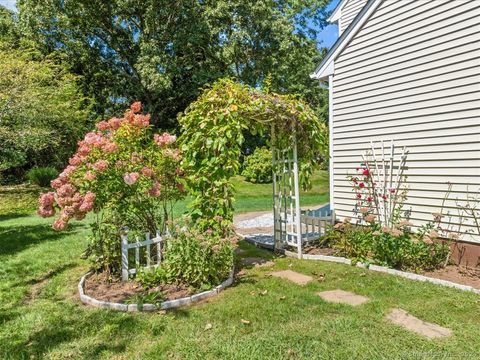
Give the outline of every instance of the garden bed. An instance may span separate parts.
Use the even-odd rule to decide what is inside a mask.
[[[473,288],[480,290],[480,269],[467,268],[463,266],[449,265],[449,266],[430,271],[417,272],[427,277],[443,280],[463,285],[471,286]],[[308,246],[303,249],[303,255],[320,255],[336,257],[337,253],[335,249],[328,247]],[[291,252],[296,252],[296,250]]]
[[[358,262],[355,264],[348,258],[333,255],[313,254],[303,253],[302,258],[306,260],[312,260],[334,262],[350,265],[355,265],[358,267],[367,268],[373,271],[381,272],[406,278],[412,280],[426,282],[458,289],[465,291],[470,291],[480,295],[480,280],[478,270],[464,268],[456,266],[450,266],[430,272],[425,272],[421,274],[398,270],[382,266],[366,264]],[[285,250],[284,253],[287,257],[297,258],[296,250],[294,251]],[[325,252],[330,248],[324,248]]]
[[[102,301],[125,303],[131,302],[133,297],[157,293],[161,294],[163,299],[168,300],[174,300],[188,296],[193,294],[187,285],[181,284],[167,284],[155,287],[147,290],[138,283],[133,281],[124,282],[119,279],[110,280],[105,273],[100,273],[98,274],[94,274],[86,279],[85,284],[85,292],[89,294],[89,296]]]
[[[82,302],[88,305],[120,311],[155,311],[161,309],[169,309],[192,304],[204,299],[217,295],[221,291],[233,283],[234,275],[234,270],[232,269],[229,274],[228,278],[219,285],[210,290],[195,294],[191,294],[187,286],[183,285],[164,285],[148,290],[133,282],[108,281],[105,275],[97,275],[92,272],[88,273],[82,277],[78,285],[79,294]],[[164,297],[163,301],[156,304],[144,303],[132,303],[132,300],[156,292],[160,292]]]

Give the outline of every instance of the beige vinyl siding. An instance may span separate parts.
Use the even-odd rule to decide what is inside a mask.
[[[341,14],[339,22],[339,36],[343,33],[356,16],[361,10],[367,2],[367,0],[347,0],[347,1],[341,10]]]
[[[404,209],[412,209],[412,219],[417,226],[433,219],[431,213],[439,212],[443,202],[448,221],[455,230],[460,227],[466,241],[480,242],[480,236],[474,236],[468,231],[476,231],[471,216],[459,217],[458,204],[465,204],[468,197],[476,196],[480,189],[480,0],[414,0],[385,0],[335,60],[335,72],[333,78],[333,128],[334,208],[339,219],[351,215],[355,204],[354,195],[345,176],[354,174],[361,161],[361,155],[370,148],[370,141],[394,140],[398,153],[404,145],[409,151],[405,172],[408,177],[409,195]],[[449,181],[454,189],[448,199],[444,202]]]

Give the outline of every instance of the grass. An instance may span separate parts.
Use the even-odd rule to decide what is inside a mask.
[[[272,268],[257,267],[246,269],[234,285],[215,298],[201,304],[163,313],[120,313],[87,307],[79,302],[76,288],[79,277],[90,267],[80,256],[86,245],[87,224],[76,223],[69,232],[57,233],[50,229],[50,221],[17,209],[9,215],[5,209],[0,222],[0,359],[141,359],[383,359],[478,358],[480,354],[480,299],[477,295],[443,287],[408,280],[344,265],[275,257],[271,253],[241,242],[242,257],[255,256],[274,259],[274,270],[289,269],[313,276],[315,280],[303,287],[268,275]],[[420,318],[452,329],[455,335],[448,339],[428,340],[387,323],[383,317],[392,307],[400,307]],[[315,292],[339,288],[367,296],[371,301],[358,307],[326,303],[316,296]],[[212,323],[212,329],[204,330],[207,323]],[[248,320],[251,324],[242,324],[241,319]]]

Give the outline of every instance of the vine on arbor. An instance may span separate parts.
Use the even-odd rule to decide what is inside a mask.
[[[188,182],[194,198],[191,208],[191,217],[201,229],[222,232],[231,224],[234,210],[234,189],[229,178],[239,173],[241,148],[244,141],[244,132],[248,131],[254,134],[275,133],[273,146],[279,149],[290,148],[296,135],[297,141],[301,184],[304,189],[310,188],[309,177],[317,166],[319,157],[328,154],[328,131],[308,105],[294,96],[268,93],[243,85],[230,79],[222,79],[205,89],[201,96],[186,109],[178,118],[182,129],[182,135],[179,140],[184,154],[183,165],[188,175]]]

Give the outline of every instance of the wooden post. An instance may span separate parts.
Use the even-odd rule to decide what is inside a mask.
[[[146,266],[149,267],[150,267],[151,263],[151,251],[150,234],[148,233],[146,233],[145,237],[147,242],[146,247]]]
[[[136,268],[138,269],[140,266],[140,250],[139,246],[136,246],[135,249],[135,258]],[[138,237],[137,235],[136,239],[137,245],[140,242]]]
[[[128,269],[128,236],[126,235],[122,235],[121,238],[121,243],[122,263],[122,281],[127,281],[129,276]]]
[[[295,222],[297,241],[297,248],[298,258],[301,259],[302,257],[302,240],[301,217],[300,205],[299,182],[299,173],[297,153],[297,142],[296,135],[294,132],[293,157],[293,167],[294,177],[295,199]]]
[[[156,238],[160,240],[157,243],[157,265],[160,266],[161,262],[161,247],[162,239],[159,232],[157,230],[156,237]]]

